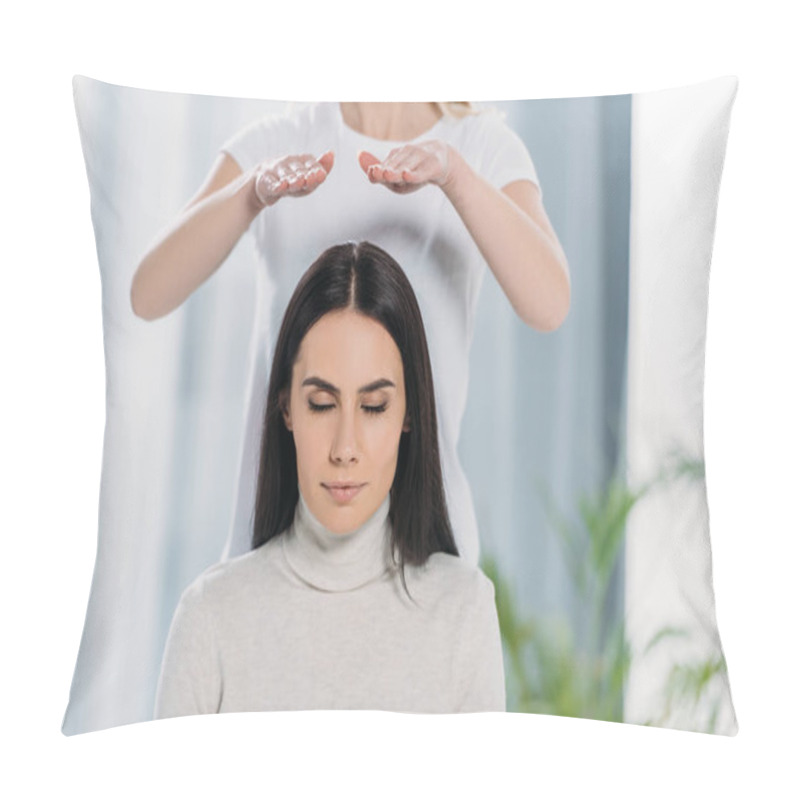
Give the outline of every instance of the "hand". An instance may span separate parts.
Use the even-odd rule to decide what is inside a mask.
[[[334,156],[333,151],[328,151],[317,159],[308,154],[287,156],[262,163],[255,168],[254,192],[259,203],[264,207],[272,205],[284,196],[303,196],[311,193],[326,179],[333,166]]]
[[[441,187],[447,184],[451,177],[453,161],[451,147],[440,140],[429,140],[418,144],[408,144],[392,150],[384,161],[365,151],[361,151],[358,155],[359,164],[372,183],[381,183],[396,193],[404,194],[417,190],[427,183],[432,183]]]

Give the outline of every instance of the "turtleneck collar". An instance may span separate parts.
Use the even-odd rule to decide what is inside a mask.
[[[312,514],[300,492],[292,526],[282,535],[284,554],[290,566],[304,581],[317,588],[326,591],[346,591],[358,588],[382,575],[390,565],[391,528],[389,518],[390,499],[388,495],[373,515],[354,531],[344,534],[339,534],[329,531]]]

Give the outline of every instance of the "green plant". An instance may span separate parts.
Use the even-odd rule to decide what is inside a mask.
[[[551,523],[558,534],[573,583],[590,620],[588,646],[579,646],[568,622],[562,619],[541,620],[521,618],[515,606],[513,588],[501,575],[496,559],[487,556],[482,562],[483,571],[494,581],[501,632],[509,664],[508,709],[616,721],[621,720],[624,685],[630,660],[630,653],[621,621],[607,627],[603,619],[612,577],[624,538],[627,516],[643,492],[632,492],[621,480],[612,480],[603,491],[580,498],[578,521],[571,521],[558,511],[552,500],[540,486]]]
[[[562,513],[541,481],[538,487],[552,528],[558,536],[571,579],[588,623],[586,641],[579,644],[566,618],[542,619],[522,616],[517,607],[512,584],[501,573],[497,560],[486,554],[480,565],[495,586],[497,608],[507,667],[508,710],[617,721],[622,721],[624,690],[632,658],[622,619],[608,619],[609,597],[614,572],[619,563],[629,515],[637,503],[656,486],[683,479],[695,480],[704,478],[704,462],[672,452],[655,478],[637,489],[631,489],[621,477],[612,478],[602,490],[579,497],[575,519]],[[725,672],[722,658],[702,662],[673,665],[665,689],[665,707],[662,713],[646,724],[663,725],[676,706],[695,708],[715,677]],[[688,635],[684,629],[666,626],[653,636],[642,656],[667,639]],[[720,705],[717,699],[707,721],[707,729],[713,731]]]
[[[482,561],[482,568],[495,585],[498,614],[503,642],[506,653],[508,710],[615,721],[621,720],[623,688],[630,656],[621,623],[608,637],[600,654],[590,655],[578,646],[569,624],[562,618],[539,620],[521,617],[516,609],[511,584],[501,576],[495,559],[488,557]]]

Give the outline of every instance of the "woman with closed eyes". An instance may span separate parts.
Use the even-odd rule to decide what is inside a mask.
[[[242,440],[226,556],[245,553],[252,534],[258,463],[258,428],[262,419],[272,353],[283,314],[302,270],[330,245],[348,240],[367,240],[381,247],[401,263],[415,292],[426,328],[432,371],[436,381],[439,446],[449,514],[462,559],[477,565],[480,546],[472,494],[458,454],[460,427],[467,400],[469,357],[480,290],[485,275],[497,280],[518,318],[536,330],[553,331],[563,323],[571,303],[568,262],[544,207],[538,174],[525,144],[494,109],[476,109],[466,102],[356,103],[313,103],[256,119],[224,143],[205,181],[174,223],[142,259],[131,286],[133,312],[145,319],[157,319],[182,304],[224,261],[246,231],[254,244],[257,316],[251,339]]]
[[[236,711],[323,709],[371,709],[429,713],[505,710],[504,671],[493,585],[479,569],[459,558],[445,503],[439,455],[433,381],[422,319],[411,285],[397,263],[378,246],[365,242],[338,245],[326,250],[303,276],[284,314],[273,360],[263,424],[252,551],[207,569],[182,595],[166,644],[156,703],[156,717]]]

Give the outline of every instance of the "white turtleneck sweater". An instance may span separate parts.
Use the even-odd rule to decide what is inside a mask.
[[[434,553],[422,567],[406,566],[406,580],[413,602],[404,591],[398,570],[390,567],[389,496],[364,526],[349,534],[332,534],[313,517],[301,495],[291,528],[252,552],[209,568],[184,591],[174,615],[163,658],[154,714],[157,718],[232,711],[359,709],[431,713],[435,712],[505,711],[505,687],[501,641],[492,583],[478,568],[448,554]]]

